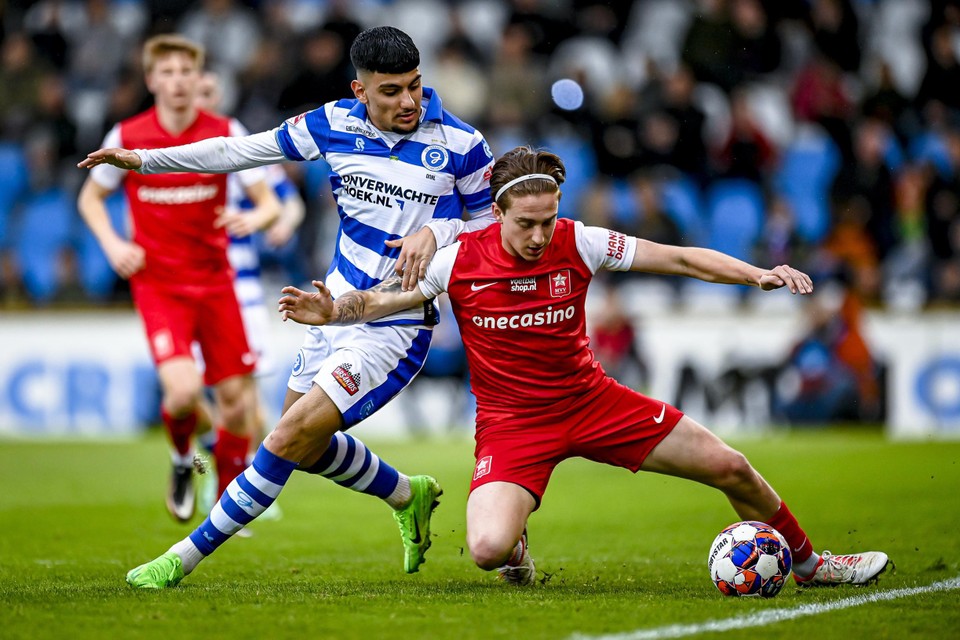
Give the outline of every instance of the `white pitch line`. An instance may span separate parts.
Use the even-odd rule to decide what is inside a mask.
[[[719,632],[764,626],[798,618],[854,607],[874,602],[896,599],[931,592],[952,590],[960,588],[960,577],[923,586],[875,592],[826,603],[806,604],[791,608],[766,610],[743,616],[684,625],[675,624],[656,628],[614,634],[598,635],[574,634],[570,640],[658,640],[684,637],[701,633]]]

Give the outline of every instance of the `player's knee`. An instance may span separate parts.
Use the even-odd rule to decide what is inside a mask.
[[[242,427],[254,416],[250,415],[254,408],[251,402],[242,397],[236,397],[225,401],[222,401],[218,407],[224,423],[228,428],[232,427],[236,427],[237,432],[242,432]]]
[[[328,435],[322,426],[307,424],[300,420],[290,418],[289,414],[282,417],[275,429],[264,439],[264,444],[270,452],[283,458],[297,461],[308,466],[316,461],[327,447],[331,436],[336,430],[335,426],[331,427],[332,431]]]
[[[716,485],[722,488],[729,488],[741,486],[753,482],[757,476],[752,466],[744,455],[737,451],[730,449],[727,454],[716,461],[715,476]]]
[[[169,414],[178,418],[183,417],[197,410],[199,406],[200,398],[200,388],[189,385],[184,385],[166,390],[164,394],[163,403],[164,407]]]
[[[506,563],[516,545],[516,540],[511,541],[503,536],[499,536],[491,532],[480,532],[476,534],[468,533],[467,542],[471,557],[477,566],[485,571],[495,569]]]

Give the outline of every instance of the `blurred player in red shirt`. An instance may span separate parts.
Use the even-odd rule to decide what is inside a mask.
[[[185,523],[195,513],[192,437],[197,425],[204,383],[213,387],[219,432],[214,453],[221,490],[246,467],[252,437],[259,441],[255,410],[255,389],[251,375],[257,359],[248,345],[233,284],[233,273],[227,258],[227,232],[246,223],[240,213],[226,211],[226,174],[182,174],[144,175],[105,165],[94,168],[80,191],[78,208],[117,273],[130,281],[132,297],[142,319],[163,392],[161,415],[171,440],[173,469],[166,502],[172,517]],[[146,85],[155,98],[155,106],[116,125],[105,137],[104,147],[158,148],[242,133],[237,121],[198,110],[194,103],[204,64],[204,50],[198,45],[177,35],[159,35],[145,42],[143,52]],[[243,174],[244,189],[268,221],[279,215],[280,203],[264,179],[261,168]],[[123,185],[132,217],[133,237],[129,240],[112,227],[105,205],[106,196]],[[192,342],[199,343],[205,363],[203,380],[191,353]]]
[[[539,506],[554,467],[574,456],[625,468],[665,474],[697,481],[722,490],[740,518],[766,522],[782,533],[793,551],[795,579],[802,585],[863,584],[875,579],[888,565],[887,555],[878,551],[851,555],[816,554],[800,525],[779,496],[744,457],[704,427],[672,406],[626,388],[605,374],[588,345],[584,308],[588,284],[600,269],[682,275],[718,283],[754,285],[766,291],[787,287],[793,294],[810,294],[814,288],[809,276],[783,264],[767,271],[717,251],[656,243],[557,217],[565,167],[556,154],[519,147],[497,160],[490,182],[498,224],[467,235],[436,253],[418,287],[404,292],[399,278],[388,279],[370,290],[347,292],[333,300],[323,282],[314,281],[318,294],[287,286],[278,306],[284,318],[311,325],[343,325],[369,321],[448,292],[467,352],[472,389],[477,399],[476,464],[467,507],[467,542],[475,563],[484,570],[497,569],[504,580],[517,585],[533,585],[536,575],[526,536],[527,519]]]

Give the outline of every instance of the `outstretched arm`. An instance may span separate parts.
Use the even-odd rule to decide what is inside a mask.
[[[134,151],[120,148],[108,148],[94,151],[78,164],[79,168],[90,168],[102,164],[109,164],[125,170],[137,170],[143,173],[190,172],[225,173],[281,162],[286,160],[276,139],[275,131],[268,131],[247,136],[235,136],[211,138],[185,145],[158,149],[138,149]]]
[[[808,275],[788,265],[780,265],[768,270],[757,267],[726,254],[705,248],[671,246],[638,239],[631,270],[672,275],[681,275],[716,283],[729,284],[743,284],[757,286],[766,291],[787,287],[792,294],[808,294],[813,292],[812,280]]]
[[[278,309],[284,321],[291,319],[301,324],[314,325],[341,325],[360,324],[378,319],[396,312],[416,307],[427,300],[418,287],[411,291],[402,291],[400,277],[392,277],[367,290],[347,292],[334,300],[323,282],[317,280],[311,281],[318,293],[309,293],[292,286],[283,287]]]

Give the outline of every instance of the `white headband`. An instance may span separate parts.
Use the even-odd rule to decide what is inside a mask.
[[[557,184],[556,179],[552,176],[547,174],[537,173],[535,174],[529,174],[523,175],[508,182],[499,189],[494,199],[495,203],[504,193],[507,190],[511,187],[521,182],[533,179],[544,179]]]

